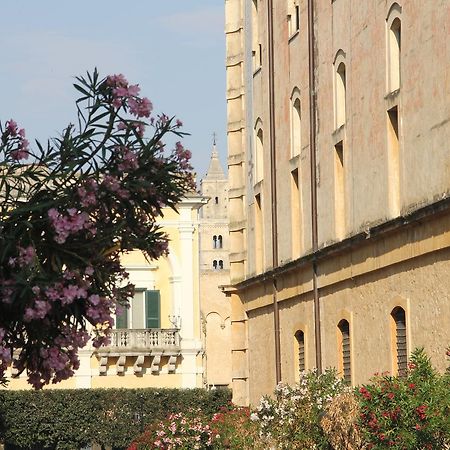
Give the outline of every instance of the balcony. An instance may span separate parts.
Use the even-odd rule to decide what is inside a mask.
[[[117,358],[116,369],[116,374],[124,374],[127,368],[127,358],[133,358],[134,364],[133,366],[134,374],[142,374],[145,358],[151,358],[150,371],[154,374],[159,374],[162,358],[168,358],[167,365],[168,373],[175,373],[177,357],[181,354],[179,329],[117,329],[110,332],[111,341],[110,346],[99,348],[96,353],[99,358],[99,371],[100,375],[106,375],[108,368],[108,358]]]

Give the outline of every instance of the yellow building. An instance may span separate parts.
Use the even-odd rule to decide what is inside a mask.
[[[178,206],[178,213],[170,209],[164,209],[164,215],[158,222],[169,236],[169,255],[149,263],[139,251],[123,255],[122,262],[130,276],[130,280],[135,286],[136,292],[129,308],[116,318],[116,326],[111,335],[111,345],[97,350],[87,347],[80,351],[80,367],[73,378],[50,387],[55,388],[159,387],[186,388],[203,387],[204,351],[200,307],[199,284],[199,210],[207,201],[202,195],[192,194],[182,200]],[[29,388],[24,374],[17,378],[12,378],[9,387],[13,389]]]
[[[449,1],[441,0],[431,2],[335,0],[226,0],[226,16],[230,253],[231,284],[227,291],[232,303],[232,355],[234,400],[239,403],[256,403],[262,394],[270,393],[278,381],[294,382],[302,369],[334,367],[353,385],[365,382],[376,372],[404,373],[410,350],[423,345],[437,369],[445,369],[445,348],[450,342],[450,99]]]

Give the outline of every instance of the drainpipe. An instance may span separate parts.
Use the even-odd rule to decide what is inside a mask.
[[[276,169],[275,134],[275,110],[274,65],[274,49],[273,26],[273,0],[268,0],[267,4],[268,22],[268,66],[269,88],[269,118],[270,140],[271,181],[271,212],[272,234],[272,263],[274,269],[278,266],[277,219],[277,208]],[[277,299],[277,291],[276,280],[274,277],[272,285],[274,320],[275,363],[277,385],[281,380],[281,362],[280,339],[280,330],[279,309]]]
[[[317,104],[315,80],[315,46],[314,23],[314,0],[308,0],[308,43],[309,65],[309,89],[310,145],[311,194],[312,249],[314,254],[318,249],[318,228],[317,205],[317,185],[316,162],[316,118]],[[317,278],[317,262],[313,257],[312,269],[314,304],[315,344],[316,366],[319,373],[322,373],[322,354],[320,318],[320,301]]]

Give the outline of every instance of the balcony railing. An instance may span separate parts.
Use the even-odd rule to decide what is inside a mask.
[[[117,329],[110,332],[111,344],[106,348],[116,352],[127,351],[175,350],[175,351],[180,349],[180,337],[178,329]]]
[[[178,359],[181,354],[180,337],[178,329],[117,329],[110,331],[111,342],[109,346],[100,348],[95,352],[99,358],[99,371],[100,375],[106,375],[108,370],[108,360],[111,358],[117,358],[116,363],[116,374],[124,374],[127,369],[127,361],[134,357],[134,362],[132,367],[135,374],[141,374],[145,371],[144,364],[146,359],[151,361],[149,370],[153,374],[159,373],[162,363],[167,364],[167,369],[168,373],[175,373]]]

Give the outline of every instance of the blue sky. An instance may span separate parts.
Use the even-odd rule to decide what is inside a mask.
[[[142,94],[150,98],[156,111],[179,117],[184,122],[184,130],[192,134],[183,141],[193,152],[193,165],[200,178],[206,171],[209,161],[213,132],[217,133],[222,163],[225,168],[226,154],[225,47],[224,28],[224,0],[136,0],[132,2],[81,0],[70,2],[58,0],[16,0],[2,3],[0,37],[2,53],[0,64],[0,119],[2,123],[12,117],[24,128],[31,143],[36,138],[42,141],[59,134],[63,128],[76,119],[75,106],[76,93],[72,87],[73,77],[97,67],[101,74],[124,73],[130,82],[141,84]]]

